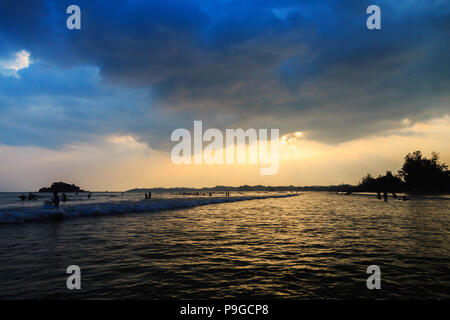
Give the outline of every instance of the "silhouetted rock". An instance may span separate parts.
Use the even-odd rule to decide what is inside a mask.
[[[77,186],[73,184],[72,185],[62,182],[56,182],[52,184],[50,188],[42,188],[38,191],[41,193],[50,193],[55,192],[55,191],[60,193],[64,192],[65,193],[69,193],[86,192]]]

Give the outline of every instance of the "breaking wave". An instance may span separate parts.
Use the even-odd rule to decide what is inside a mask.
[[[180,198],[166,198],[141,201],[132,201],[104,202],[87,204],[67,205],[62,205],[58,208],[44,204],[40,207],[20,207],[0,209],[0,224],[20,223],[50,219],[58,219],[70,217],[102,215],[137,212],[146,212],[176,209],[190,208],[204,205],[226,203],[241,201],[274,198],[280,198],[296,196],[299,194],[290,194],[286,195],[245,196],[225,197]]]

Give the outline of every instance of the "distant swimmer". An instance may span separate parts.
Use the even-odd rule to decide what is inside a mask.
[[[62,201],[65,202],[67,201],[67,196],[64,192],[62,195]]]
[[[58,192],[54,191],[53,190],[53,195],[52,204],[56,206],[59,206],[60,200],[58,194]]]
[[[19,195],[19,198],[21,201],[25,201],[26,200],[26,196],[25,195],[21,195],[20,197]]]
[[[34,200],[38,197],[36,196],[30,192],[29,191],[28,200]]]

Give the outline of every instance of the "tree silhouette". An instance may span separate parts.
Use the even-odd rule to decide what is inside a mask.
[[[363,177],[362,181],[358,187],[359,191],[382,192],[401,192],[404,188],[404,184],[400,177],[396,175],[393,175],[391,171],[387,171],[385,175],[374,178],[369,174]]]
[[[419,150],[406,155],[404,163],[396,176],[391,171],[387,171],[385,175],[374,178],[371,174],[367,174],[362,180],[357,189],[360,191],[379,192],[395,192],[406,191],[410,193],[441,193],[450,191],[450,173],[446,164],[439,162],[439,154],[435,152],[432,153],[432,157],[429,159],[425,158]]]
[[[445,163],[439,163],[439,154],[435,152],[432,153],[431,159],[425,158],[420,151],[416,151],[411,154],[410,152],[405,158],[405,161],[402,167],[398,172],[405,182],[406,183],[407,191],[414,193],[436,193],[448,191],[450,190],[450,179],[448,167]]]

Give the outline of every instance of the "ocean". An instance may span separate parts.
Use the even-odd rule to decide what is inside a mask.
[[[371,195],[339,195],[325,192],[277,193],[232,193],[231,197],[200,195],[153,194],[152,200],[143,201],[142,193],[94,193],[91,200],[85,194],[73,195],[58,210],[42,205],[51,195],[43,194],[39,200],[20,202],[16,193],[0,193],[0,299],[7,299],[246,299],[450,299],[450,200],[444,197],[416,198],[406,201],[391,199],[385,202]],[[68,265],[78,265],[81,270],[81,290],[69,290],[66,285]],[[381,290],[369,290],[366,285],[369,265],[378,265],[381,271]]]

